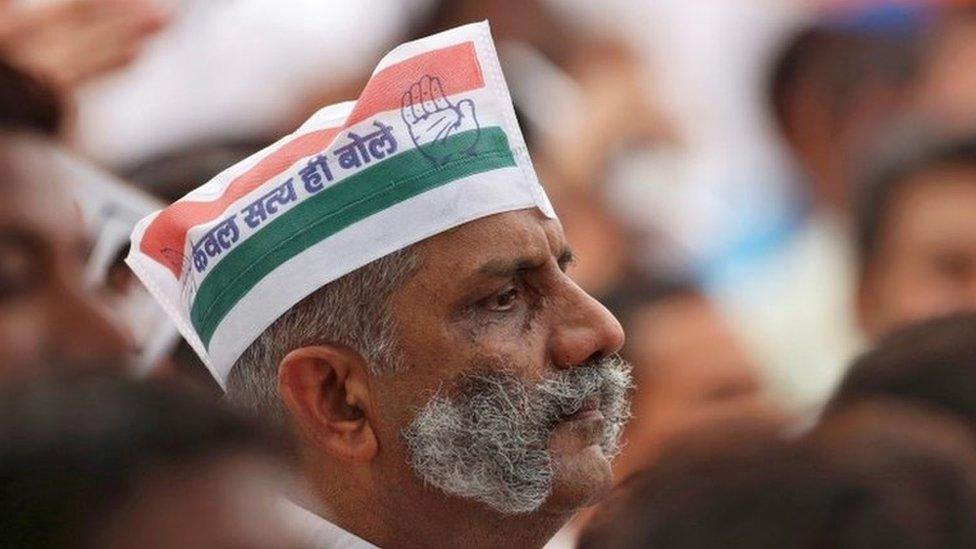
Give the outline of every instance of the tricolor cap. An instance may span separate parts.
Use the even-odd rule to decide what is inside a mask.
[[[556,215],[533,169],[486,22],[463,26],[399,46],[381,60],[358,100],[323,108],[296,131],[228,169],[172,205],[141,220],[134,229],[127,263],[159,302],[222,386],[236,360],[274,321],[315,290],[379,258],[464,223],[496,213],[536,207],[550,219]]]

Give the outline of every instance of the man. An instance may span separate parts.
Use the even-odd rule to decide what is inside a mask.
[[[227,390],[230,399],[291,426],[300,441],[300,462],[312,500],[301,502],[312,532],[309,543],[323,547],[541,547],[577,509],[599,500],[612,486],[610,464],[627,411],[628,368],[615,354],[624,341],[619,323],[565,274],[573,256],[528,158],[485,23],[462,27],[399,47],[384,58],[357,102],[323,109],[294,134],[232,168],[135,228],[129,263],[175,319],[184,335]]]
[[[762,202],[747,200],[749,214],[738,224],[717,267],[721,277],[718,297],[762,367],[770,388],[798,413],[814,411],[826,397],[861,344],[852,305],[852,272],[846,213],[850,204],[851,184],[848,163],[873,136],[879,125],[899,110],[910,88],[914,72],[916,22],[910,17],[876,18],[871,15],[877,6],[855,3],[828,10],[788,35],[766,68],[764,93],[770,119],[782,144],[782,166],[768,166]]]
[[[141,384],[119,376],[68,376],[7,386],[0,391],[0,483],[4,488],[0,493],[0,539],[5,547],[34,548],[79,548],[88,547],[188,549],[298,547],[284,514],[275,511],[279,503],[277,486],[288,477],[283,440],[211,402],[159,385]]]
[[[49,369],[100,368],[108,364],[121,364],[128,354],[130,344],[90,295],[83,281],[84,261],[88,246],[78,210],[66,186],[72,175],[53,139],[60,125],[60,110],[54,97],[27,76],[0,61],[0,181],[4,194],[0,209],[0,368],[0,384],[17,377],[35,375]]]
[[[878,153],[871,175],[865,182],[855,213],[859,264],[857,306],[861,326],[870,337],[875,338],[905,324],[954,312],[976,309],[976,137],[970,134],[954,135],[923,135],[913,132],[892,143]]]
[[[809,193],[819,211],[844,210],[850,201],[849,159],[861,151],[887,119],[904,109],[911,86],[917,77],[919,42],[925,28],[925,19],[918,9],[893,10],[885,16],[884,11],[890,7],[852,5],[822,17],[791,35],[773,60],[768,74],[767,99],[773,121],[809,189]]]

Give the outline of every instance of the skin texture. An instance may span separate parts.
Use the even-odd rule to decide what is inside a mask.
[[[379,546],[415,547],[430,546],[452,547],[541,546],[578,509],[601,498],[613,486],[609,461],[597,444],[596,430],[580,428],[578,420],[558,424],[549,442],[556,472],[552,496],[536,513],[503,516],[484,505],[452,497],[422,483],[408,466],[408,455],[400,433],[438,390],[450,392],[457,376],[502,363],[515,370],[531,385],[558,371],[616,352],[623,345],[623,331],[611,314],[573,282],[565,272],[571,257],[559,224],[530,209],[485,217],[419,243],[422,265],[394,297],[392,310],[406,366],[398,373],[371,377],[362,356],[350,349],[332,345],[297,349],[284,358],[279,369],[279,391],[303,441],[303,463],[313,491],[318,497],[317,511],[336,523]]]
[[[886,220],[877,253],[863,271],[859,291],[859,313],[862,326],[870,336],[876,337],[904,324],[950,313],[976,309],[976,167],[946,166],[934,168],[918,173],[905,183],[894,199]]]
[[[100,366],[122,364],[129,351],[129,342],[85,289],[82,278],[87,245],[78,210],[62,185],[70,181],[70,174],[63,173],[52,160],[52,146],[40,139],[22,136],[0,137],[0,183],[4,190],[4,200],[0,201],[0,347],[0,382],[17,377],[42,373],[49,369]]]

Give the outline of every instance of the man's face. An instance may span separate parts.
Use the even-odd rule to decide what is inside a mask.
[[[627,415],[628,368],[613,356],[623,343],[623,331],[610,313],[577,286],[565,272],[572,258],[557,221],[547,220],[533,209],[490,216],[432,238],[418,246],[423,261],[417,272],[392,299],[398,342],[406,365],[400,372],[375,377],[375,402],[380,408],[380,446],[389,449],[387,466],[401,470],[404,477],[419,478],[451,494],[480,501],[503,513],[532,512],[541,506],[560,512],[574,510],[601,497],[612,485],[609,459],[615,451],[617,433]]]
[[[976,309],[976,167],[949,166],[929,169],[913,176],[895,196],[887,217],[876,255],[868,266],[862,280],[860,311],[863,326],[870,335],[876,336],[904,324],[953,312]]]
[[[47,368],[121,363],[127,349],[127,342],[91,299],[83,286],[83,269],[87,246],[82,230],[80,216],[66,189],[70,176],[58,169],[49,145],[40,140],[26,137],[8,137],[0,141],[0,183],[4,190],[4,200],[0,201],[0,379],[34,373]]]

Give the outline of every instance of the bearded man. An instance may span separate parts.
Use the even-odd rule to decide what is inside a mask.
[[[485,23],[462,27],[399,47],[383,59],[357,103],[323,109],[294,134],[231,169],[180,202],[142,222],[136,230],[130,264],[160,300],[227,390],[228,398],[294,429],[308,497],[300,502],[315,547],[540,547],[579,509],[600,500],[613,486],[610,465],[628,409],[629,367],[615,355],[624,341],[619,322],[566,275],[573,256],[528,157]]]

